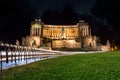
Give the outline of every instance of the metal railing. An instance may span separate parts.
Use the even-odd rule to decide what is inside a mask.
[[[26,65],[28,63],[28,59],[30,59],[35,58],[33,59],[41,58],[42,57],[47,58],[48,56],[46,52],[49,52],[47,51],[42,51],[37,48],[35,48],[24,46],[20,46],[9,44],[4,43],[0,42],[0,66],[2,72],[3,68],[2,70],[3,64],[1,63],[6,62],[4,63],[14,62],[15,66],[17,66],[17,60],[18,62],[23,60],[26,61]],[[57,53],[52,53],[54,54],[48,54],[53,56]]]

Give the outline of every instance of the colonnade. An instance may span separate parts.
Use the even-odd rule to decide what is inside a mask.
[[[31,29],[30,33],[31,31],[30,35],[33,36],[40,36],[41,32],[41,28],[31,28]]]
[[[91,28],[87,27],[81,27],[80,29],[81,33],[79,34],[82,34],[83,38],[85,36],[91,36]]]

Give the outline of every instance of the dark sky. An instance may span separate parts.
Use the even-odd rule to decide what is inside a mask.
[[[102,35],[106,34],[103,38],[105,37],[106,39],[110,37],[110,39],[113,39],[120,40],[118,34],[120,34],[119,32],[120,31],[116,32],[117,31],[119,27],[117,26],[120,26],[115,24],[117,23],[113,23],[112,20],[114,16],[112,15],[115,15],[114,12],[115,7],[116,9],[115,4],[118,3],[119,6],[119,2],[119,0],[1,0],[0,5],[0,40],[4,41],[2,42],[7,42],[12,43],[16,41],[16,39],[17,39],[21,40],[22,36],[29,35],[30,23],[32,21],[36,18],[40,17],[41,19],[42,14],[47,10],[56,11],[61,13],[66,6],[69,5],[75,10],[75,12],[79,14],[80,15],[79,18],[81,19],[85,19],[89,24],[90,22],[90,27],[94,29],[93,34],[97,33],[97,35],[101,37]],[[113,34],[111,35],[116,37],[111,37],[110,33],[112,33]],[[111,13],[111,8],[113,9],[113,13]],[[101,29],[104,29],[105,33],[99,31],[104,31]],[[114,25],[118,27],[116,27],[114,29]],[[109,16],[108,17],[107,15],[109,12]],[[108,1],[113,1],[112,3]],[[113,3],[116,1],[118,1],[118,2]],[[119,16],[118,14],[117,18]],[[113,17],[110,17],[111,16],[113,16]],[[104,7],[104,11],[103,9]],[[115,20],[114,22],[116,22]],[[108,6],[105,6],[106,5]]]

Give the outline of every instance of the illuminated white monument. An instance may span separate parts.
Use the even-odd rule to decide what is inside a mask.
[[[43,46],[43,42],[46,46],[46,47],[50,47],[52,49],[60,49],[64,48],[77,49],[87,49],[96,50],[97,48],[97,43],[96,45],[97,38],[96,36],[92,36],[91,33],[91,29],[89,27],[88,23],[84,22],[86,21],[81,20],[75,25],[53,25],[45,24],[39,19],[35,19],[35,21],[31,22],[30,35],[31,36],[26,36],[26,38],[22,38],[22,45],[25,46],[37,47],[41,47]]]

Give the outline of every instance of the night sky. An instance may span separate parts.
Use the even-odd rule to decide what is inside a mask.
[[[16,39],[21,40],[23,36],[29,35],[30,26],[30,22],[34,20],[36,18],[41,18],[44,23],[51,24],[74,24],[80,20],[78,19],[83,19],[87,22],[88,22],[90,26],[92,29],[92,34],[100,37],[103,41],[103,42],[107,40],[108,38],[110,41],[114,40],[118,42],[120,42],[120,36],[119,38],[120,33],[119,28],[120,24],[119,23],[120,15],[119,9],[120,11],[120,0],[1,0],[0,5],[0,41],[11,43],[15,43]]]

